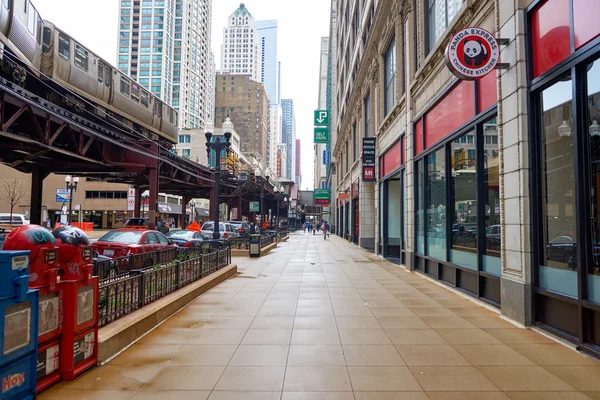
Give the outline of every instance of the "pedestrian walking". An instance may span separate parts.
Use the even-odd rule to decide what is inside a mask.
[[[312,224],[312,230],[314,236],[316,233],[317,223],[315,222],[316,223]]]
[[[324,240],[326,240],[328,236],[329,229],[329,225],[327,221],[325,220],[322,225],[321,228],[321,229],[323,232],[324,236]]]

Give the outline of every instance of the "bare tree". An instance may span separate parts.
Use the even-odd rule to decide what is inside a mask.
[[[25,198],[27,192],[21,180],[15,178],[3,180],[0,186],[0,198],[8,203],[10,207],[10,223],[12,224],[13,220],[12,219],[14,207]]]

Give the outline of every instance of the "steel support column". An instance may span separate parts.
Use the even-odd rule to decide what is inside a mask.
[[[209,220],[214,221],[215,219],[215,215],[214,211],[215,209],[214,205],[215,199],[215,188],[213,187],[214,188],[210,188],[209,210]]]
[[[41,171],[37,168],[32,170],[31,179],[30,202],[30,222],[33,224],[41,225],[42,205],[42,199],[43,183],[44,179],[48,176],[48,173]]]
[[[139,186],[134,186],[135,192],[135,205],[133,213],[133,217],[135,218],[139,218],[140,216],[141,196],[142,194]]]
[[[182,205],[181,224],[181,228],[185,230],[188,224],[187,221],[187,206],[191,199],[189,196],[183,196],[182,201]]]
[[[149,184],[148,225],[149,229],[152,230],[156,229],[157,223],[157,216],[159,185],[159,172],[158,168],[150,168],[147,177]]]

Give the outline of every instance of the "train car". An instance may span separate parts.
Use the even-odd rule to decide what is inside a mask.
[[[66,99],[66,105],[79,111],[88,110],[104,121],[108,114],[131,129],[152,140],[157,140],[169,145],[176,143],[177,137],[177,114],[174,109],[117,69],[112,66],[50,22],[42,19],[30,0],[0,0],[0,59],[4,71],[16,82],[30,89],[31,83],[26,81],[27,71],[13,60],[14,56],[38,78],[50,77],[52,81],[46,81]],[[44,84],[34,85],[35,92],[58,104],[65,102],[60,95],[47,88]]]

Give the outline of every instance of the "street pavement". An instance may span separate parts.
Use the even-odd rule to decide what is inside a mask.
[[[60,384],[38,397],[43,400],[91,399],[330,400],[468,400],[600,399],[600,363],[533,331],[520,328],[501,318],[497,313],[418,274],[409,272],[332,235],[326,242],[322,236],[296,233],[268,255],[259,259],[235,258],[240,274],[211,290],[104,366],[95,368],[73,382]]]

